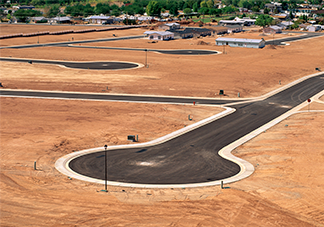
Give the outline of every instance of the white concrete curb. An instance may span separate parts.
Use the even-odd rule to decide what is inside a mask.
[[[236,175],[226,179],[210,182],[186,184],[165,184],[161,185],[157,184],[146,184],[124,183],[109,181],[106,184],[113,186],[145,188],[177,188],[202,187],[220,185],[222,180],[224,184],[232,183],[248,177],[255,171],[254,166],[250,163],[231,154],[232,150],[243,144],[292,115],[298,113],[309,112],[307,111],[297,111],[300,109],[308,105],[307,100],[301,104],[275,119],[236,141],[220,150],[219,155],[226,159],[238,164],[242,170]],[[218,114],[208,118],[189,126],[152,141],[146,143],[126,145],[110,146],[108,150],[115,149],[120,149],[141,147],[145,147],[163,143],[176,137],[202,126],[234,112],[234,109],[226,107],[226,110]],[[105,184],[105,181],[84,176],[77,173],[70,169],[68,165],[70,161],[80,156],[90,153],[101,151],[103,151],[103,146],[98,148],[89,149],[65,155],[56,161],[55,165],[56,169],[67,176],[77,179],[94,183]],[[311,100],[316,100],[324,94],[324,90],[311,98]]]
[[[163,143],[195,129],[212,122],[216,120],[232,113],[236,111],[234,108],[225,107],[225,111],[222,112],[186,127],[178,130],[167,135],[151,141],[143,143],[123,145],[109,146],[107,150],[125,149],[136,148],[141,148],[155,145]],[[104,151],[103,146],[98,148],[94,148],[80,151],[68,154],[64,156],[57,160],[55,164],[55,168],[60,172],[70,177],[77,179],[91,182],[103,184],[106,183],[102,180],[94,179],[95,178],[86,177],[75,172],[69,168],[69,162],[74,159],[83,155],[91,153],[100,151]],[[154,185],[136,184],[113,182],[109,181],[108,184],[111,185],[129,187],[155,188],[157,187],[161,188],[165,188],[188,187],[188,185]],[[197,187],[197,184],[192,184],[191,188],[192,187]],[[208,184],[212,185],[212,182],[208,182]]]

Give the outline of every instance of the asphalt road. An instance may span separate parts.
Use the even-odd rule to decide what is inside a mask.
[[[324,82],[323,75],[321,75],[302,82],[265,100],[231,106],[238,110],[232,114],[162,144],[150,147],[135,149],[114,150],[108,151],[108,181],[149,184],[175,184],[198,183],[219,180],[230,177],[236,174],[240,171],[240,167],[236,164],[224,159],[218,155],[218,151],[222,148],[265,124],[288,111],[324,89]],[[72,160],[69,164],[71,169],[80,174],[94,178],[104,180],[104,151],[82,156]]]
[[[219,52],[211,50],[193,50],[195,49],[189,50],[180,50],[182,49],[176,50],[165,50],[153,49],[133,48],[128,48],[114,47],[110,47],[90,46],[81,46],[71,45],[67,45],[67,47],[76,48],[81,48],[100,49],[118,50],[135,51],[142,51],[157,52],[163,54],[183,55],[205,55],[218,54]]]
[[[237,100],[215,99],[193,98],[187,98],[167,97],[145,96],[120,95],[108,94],[81,93],[63,92],[58,92],[36,91],[26,91],[8,90],[2,89],[0,92],[0,96],[19,97],[26,97],[35,98],[39,97],[50,98],[73,99],[80,100],[88,100],[115,101],[138,102],[147,102],[152,103],[157,102],[162,103],[185,104],[193,104],[194,101],[196,105],[197,104],[202,104],[219,105],[237,102],[243,101],[241,100]]]
[[[305,39],[314,38],[322,36],[324,36],[324,33],[317,33],[299,32],[288,32],[291,33],[296,33],[300,34],[300,36],[294,36],[281,39],[275,40],[270,40],[266,41],[266,45],[283,45],[282,43],[295,41]],[[305,34],[306,35],[301,35],[303,34]]]
[[[108,151],[108,180],[120,182],[152,184],[179,184],[205,182],[220,180],[235,175],[240,171],[240,167],[236,164],[224,159],[218,155],[218,151],[225,146],[233,142],[293,108],[324,89],[324,73],[322,75],[308,79],[267,99],[243,104],[232,105],[237,111],[232,114],[162,144],[150,147],[135,149],[114,150]],[[99,100],[110,100],[147,102],[190,103],[194,101],[206,104],[222,104],[234,102],[236,100],[223,100],[159,97],[124,96],[74,93],[41,92],[0,90],[0,96],[15,96],[19,97],[24,96],[34,97],[63,98]],[[71,161],[69,165],[71,169],[83,175],[92,177],[98,179],[104,179],[104,151],[79,157]]]
[[[42,47],[59,46],[63,46],[71,44],[91,43],[99,42],[103,42],[120,40],[137,39],[146,37],[143,35],[139,35],[141,36],[133,36],[121,37],[109,38],[99,39],[89,40],[71,41],[62,42],[52,43],[34,44],[14,46],[10,46],[0,47],[0,49],[9,48],[17,49],[28,48]]]
[[[4,61],[17,62],[33,64],[35,63],[38,64],[51,64],[64,66],[70,68],[80,69],[101,70],[109,70],[128,69],[135,68],[139,66],[139,65],[135,63],[121,62],[76,62],[56,61],[45,60],[25,59],[5,58],[0,58],[0,61]]]

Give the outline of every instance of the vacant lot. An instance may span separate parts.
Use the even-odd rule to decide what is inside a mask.
[[[323,112],[294,115],[235,150],[234,154],[252,163],[256,170],[252,176],[239,182],[228,185],[229,189],[222,190],[218,187],[183,189],[144,189],[109,187],[109,193],[100,192],[103,186],[70,179],[55,170],[54,163],[59,157],[76,150],[112,144],[130,143],[126,140],[127,134],[138,134],[141,142],[159,137],[189,124],[188,115],[192,116],[194,122],[219,112],[221,108],[196,106],[53,100],[35,99],[1,98],[0,132],[1,140],[0,166],[1,212],[0,224],[4,226],[98,226],[102,225],[119,226],[324,226],[323,173],[324,116]],[[239,48],[226,48],[227,55],[195,56],[175,56],[148,52],[149,68],[117,71],[94,71],[69,69],[48,65],[1,62],[1,82],[8,88],[145,94],[219,97],[214,95],[222,88],[229,97],[236,97],[239,91],[243,97],[258,96],[301,77],[315,72],[315,67],[321,67],[324,39],[317,38],[293,43],[283,48],[255,50]],[[144,52],[118,51],[59,47],[45,48],[21,49],[23,50],[1,49],[1,56],[81,61],[116,60],[143,63],[145,59]],[[211,45],[197,45],[199,39],[152,43],[147,40],[121,41],[94,45],[156,48],[167,49],[209,49],[223,51],[221,47],[213,46],[215,37],[201,39]],[[310,110],[324,110],[324,104],[313,102]],[[258,33],[239,35],[260,37]],[[36,160],[37,170],[32,169]],[[66,37],[58,36],[57,41]]]
[[[291,43],[291,46],[259,49],[235,48],[225,47],[226,54],[197,56],[169,55],[152,52],[148,52],[147,57],[148,66],[133,70],[105,71],[73,70],[51,65],[27,64],[4,62],[0,62],[2,73],[2,82],[6,88],[29,89],[58,90],[100,92],[108,86],[110,93],[152,94],[182,96],[218,97],[218,93],[220,89],[224,90],[226,95],[231,98],[237,97],[238,93],[243,97],[251,97],[263,94],[308,74],[315,73],[315,69],[323,64],[322,57],[324,50],[324,37]],[[146,57],[145,52],[134,51],[59,47],[38,47],[40,48],[16,49],[1,49],[1,57],[10,57],[63,60],[74,61],[125,61],[145,64]],[[202,40],[213,45],[197,45],[198,39],[186,40],[178,40],[167,42],[150,43],[146,40],[134,40],[134,44],[130,41],[119,41],[107,42],[103,45],[114,46],[125,46],[124,42],[129,44],[129,47],[139,47],[169,49],[209,49],[223,52],[223,47],[214,46],[214,38],[203,38]],[[240,37],[240,33],[234,36]]]

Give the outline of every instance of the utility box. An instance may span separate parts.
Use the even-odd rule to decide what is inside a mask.
[[[136,136],[134,135],[128,135],[127,139],[132,141],[135,142],[136,142]]]
[[[224,90],[220,90],[219,93],[219,95],[224,95]]]

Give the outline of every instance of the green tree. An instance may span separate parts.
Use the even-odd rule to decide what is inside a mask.
[[[273,20],[273,18],[268,15],[262,14],[261,15],[260,14],[256,20],[255,24],[260,26],[264,27],[271,24]]]
[[[104,14],[105,15],[110,13],[110,8],[109,4],[98,3],[95,8],[95,13],[99,15],[102,14]]]
[[[170,9],[169,8],[169,13],[175,16],[177,16],[179,14],[177,5],[175,3],[173,4],[172,5]]]
[[[200,8],[206,7],[207,9],[207,5],[206,1],[202,1],[200,4]]]
[[[252,9],[253,12],[259,12],[260,10],[261,9],[257,6],[253,6]]]
[[[185,8],[183,11],[184,14],[187,15],[191,13],[192,12],[190,8]]]
[[[198,12],[203,15],[208,15],[209,13],[209,9],[207,7],[204,7],[200,8]]]
[[[214,1],[212,0],[208,0],[206,3],[208,8],[213,8],[214,6]]]
[[[264,14],[269,14],[270,10],[267,8],[264,9]]]
[[[199,6],[198,7],[198,2],[195,2],[193,5],[193,12],[198,12]]]
[[[26,22],[27,21],[29,17],[41,16],[43,14],[39,11],[35,10],[28,10],[21,9],[17,10],[14,14],[14,15],[18,20],[22,22]]]
[[[58,15],[60,11],[59,5],[51,5],[50,7],[48,16],[50,17],[54,17]]]
[[[152,16],[160,16],[161,12],[161,8],[162,8],[158,1],[150,1],[146,8],[146,11],[147,15]]]

